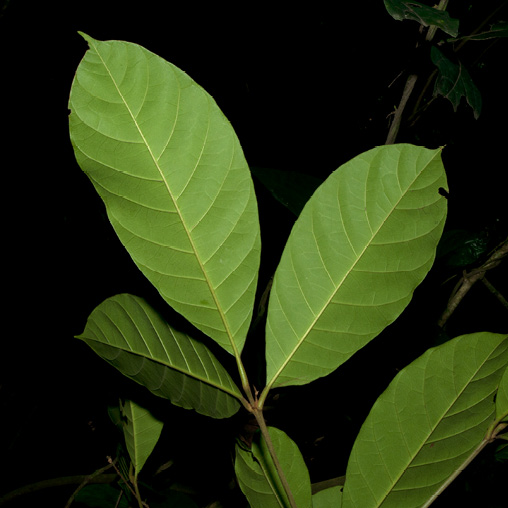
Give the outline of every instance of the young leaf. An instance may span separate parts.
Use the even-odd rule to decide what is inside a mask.
[[[463,96],[465,97],[467,102],[473,110],[475,120],[480,116],[482,105],[482,100],[480,92],[472,80],[467,70],[461,63],[455,64],[446,58],[434,45],[431,49],[431,58],[433,63],[438,67],[439,73],[435,83],[434,92],[434,96],[441,95],[449,100],[452,104],[454,111],[456,111]]]
[[[396,319],[411,299],[413,291],[426,275],[434,260],[436,247],[443,228],[446,212],[446,199],[439,194],[439,187],[446,188],[446,179],[439,151],[408,145],[386,145],[369,151],[355,158],[334,172],[314,194],[303,210],[291,233],[275,275],[268,308],[266,349],[268,382],[264,394],[273,386],[304,384],[333,371]]]
[[[403,508],[427,506],[440,492],[468,463],[485,444],[484,438],[489,427],[495,420],[495,408],[494,397],[504,370],[508,364],[508,336],[484,332],[459,337],[428,351],[399,373],[373,406],[353,446],[347,469],[342,508],[359,507],[368,508],[381,506]]]
[[[236,445],[235,471],[242,491],[246,496],[251,508],[289,508],[289,503],[287,497],[261,433],[257,433],[252,446],[252,451],[248,451],[239,444]],[[270,426],[268,429],[276,452],[296,502],[298,508],[311,508],[311,487],[309,474],[298,447],[284,432]]]
[[[76,338],[84,340],[94,351],[128,377],[143,385],[156,395],[169,399],[175,405],[189,409],[194,409],[199,413],[217,418],[226,418],[236,413],[240,406],[241,393],[225,369],[205,345],[170,327],[158,313],[143,299],[127,294],[121,294],[107,299],[96,308],[89,317],[84,332]]]
[[[181,70],[138,45],[120,41],[97,41],[83,34],[90,46],[78,68],[72,85],[69,103],[71,139],[77,161],[105,203],[109,219],[121,241],[137,265],[169,304],[228,351],[238,357],[242,349],[251,319],[259,265],[260,239],[257,206],[250,172],[233,128],[210,96]]]
[[[284,171],[271,168],[251,167],[251,171],[263,184],[279,202],[291,211],[294,215],[298,216],[306,203],[313,193],[319,186],[322,182],[322,180],[313,176],[295,171]]]
[[[149,411],[128,399],[125,403],[121,403],[120,407],[124,420],[122,421],[125,440],[127,450],[134,468],[134,476],[137,478],[145,463],[152,452],[160,436],[163,427],[163,423],[153,416]]]
[[[459,20],[450,17],[448,12],[436,9],[427,5],[411,0],[384,0],[385,7],[388,13],[396,20],[403,20],[408,19],[416,21],[424,26],[428,26],[432,25],[436,26],[453,37],[457,37],[459,26]]]

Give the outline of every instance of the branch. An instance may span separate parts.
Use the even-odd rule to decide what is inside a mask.
[[[438,325],[442,329],[461,301],[476,282],[484,278],[486,272],[491,269],[496,267],[501,263],[502,259],[508,255],[508,238],[499,246],[483,265],[478,268],[472,270],[468,273],[464,271],[463,275],[449,301],[445,310],[438,321]],[[502,295],[500,296],[506,301]]]
[[[416,83],[417,78],[417,74],[411,74],[407,79],[401,99],[399,105],[394,113],[394,117],[392,122],[390,128],[385,144],[387,145],[395,143],[396,136],[397,136],[401,121],[402,117],[402,114]]]

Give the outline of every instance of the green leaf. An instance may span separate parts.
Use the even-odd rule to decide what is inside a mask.
[[[465,97],[467,102],[473,110],[475,120],[480,116],[482,105],[482,100],[480,92],[472,80],[467,70],[461,63],[455,64],[446,58],[434,45],[431,49],[431,58],[433,63],[438,67],[439,73],[436,79],[434,90],[434,96],[441,95],[449,100],[452,104],[454,111],[456,111],[462,97]]]
[[[459,28],[459,20],[453,18],[446,12],[415,1],[407,0],[384,0],[385,8],[392,17],[397,20],[403,20],[407,19],[416,21],[426,27],[432,25],[436,26],[453,37],[457,36]]]
[[[247,450],[237,443],[236,450],[235,470],[240,487],[248,500],[251,508],[272,508],[289,507],[289,502],[270,455],[265,442],[258,431],[252,445],[252,451]],[[278,458],[290,487],[298,508],[309,508],[311,504],[311,487],[309,474],[297,445],[282,431],[269,426],[269,432]]]
[[[83,505],[92,508],[109,508],[113,507],[118,508],[129,508],[130,504],[126,496],[122,495],[122,491],[116,486],[104,484],[95,484],[91,485],[87,485],[76,494],[75,501]]]
[[[257,206],[250,172],[233,128],[210,96],[181,70],[138,45],[120,41],[97,41],[83,34],[90,46],[77,70],[70,94],[70,132],[76,158],[105,203],[108,216],[118,236],[136,264],[169,304],[228,351],[239,357],[251,319],[259,266],[260,240]]]
[[[152,452],[159,439],[163,427],[163,423],[152,415],[149,411],[128,399],[125,403],[121,403],[120,408],[124,418],[123,422],[123,429],[126,445],[134,470],[134,477],[137,478],[145,463]]]
[[[409,145],[388,145],[373,149],[353,159],[334,172],[314,194],[295,223],[275,275],[268,308],[266,345],[268,390],[271,386],[304,384],[333,371],[396,319],[411,299],[414,290],[423,279],[433,263],[436,246],[441,235],[446,215],[446,199],[439,194],[438,189],[447,185],[439,150],[430,150]]]
[[[496,397],[496,419],[500,421],[508,422],[508,367],[504,372],[503,376],[500,383],[498,391]]]
[[[322,490],[312,495],[312,508],[337,508],[341,507],[342,499],[342,487],[337,486]]]
[[[271,168],[251,167],[252,172],[272,194],[275,198],[297,216],[301,213],[301,211],[315,190],[316,190],[323,181],[315,177],[295,171],[284,171]]]
[[[84,340],[94,351],[128,377],[143,385],[156,395],[170,400],[175,405],[189,409],[194,409],[199,413],[217,418],[226,418],[236,413],[240,406],[241,393],[225,369],[204,344],[186,335],[175,330],[143,299],[127,294],[121,294],[107,299],[96,308],[89,317],[84,332],[76,338]]]
[[[387,389],[377,400],[362,427],[353,447],[347,469],[342,508],[358,507],[411,508],[427,506],[468,463],[485,444],[484,438],[495,417],[494,394],[508,362],[508,336],[485,332],[458,337],[440,346],[429,350],[397,375]]]

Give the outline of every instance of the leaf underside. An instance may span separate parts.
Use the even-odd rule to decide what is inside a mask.
[[[235,471],[242,491],[247,498],[252,508],[273,508],[288,507],[289,503],[283,487],[265,443],[259,432],[255,437],[251,451],[244,449],[240,444],[236,445]],[[309,474],[301,454],[296,444],[282,431],[273,427],[268,428],[276,453],[291,489],[298,508],[311,508],[311,487]]]
[[[173,404],[188,409],[193,409],[202,414],[217,418],[229,417],[238,411],[240,405],[241,393],[226,370],[204,344],[170,327],[158,313],[141,298],[126,294],[121,294],[107,299],[94,310],[89,317],[84,331],[78,338],[83,340],[100,356],[129,378],[143,385],[156,395],[170,400]]]
[[[121,404],[121,410],[124,418],[123,422],[123,427],[126,445],[134,470],[135,478],[139,474],[158,441],[163,427],[163,423],[153,416],[149,411],[132,401],[128,400]]]
[[[394,321],[410,301],[414,290],[423,279],[433,263],[436,247],[443,229],[446,213],[446,199],[439,194],[439,187],[447,188],[445,173],[440,157],[440,150],[430,150],[409,145],[391,145],[376,148],[356,157],[333,173],[315,193],[304,208],[291,233],[275,275],[268,308],[266,350],[268,387],[304,384],[330,373]]]
[[[170,305],[229,352],[238,356],[242,349],[251,319],[259,265],[260,246],[259,223],[252,179],[235,132],[212,98],[181,70],[138,45],[120,41],[97,41],[83,34],[90,46],[77,70],[70,94],[70,134],[77,161],[104,201],[110,222],[135,263]]]
[[[419,508],[439,494],[439,489],[456,473],[462,469],[483,440],[495,417],[494,397],[502,375],[508,363],[508,336],[485,332],[460,337],[428,351],[398,374],[383,394],[379,397],[362,427],[353,447],[347,469],[342,508],[362,507],[405,508]]]

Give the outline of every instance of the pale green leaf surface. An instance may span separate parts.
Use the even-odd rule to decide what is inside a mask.
[[[472,80],[467,70],[461,63],[455,64],[445,57],[434,45],[431,49],[431,59],[438,69],[439,73],[436,79],[434,90],[434,96],[441,95],[450,101],[455,112],[456,111],[463,96],[472,109],[475,119],[479,117],[482,107],[482,98],[478,89]]]
[[[199,413],[218,418],[228,417],[236,413],[240,406],[241,393],[226,370],[204,344],[170,327],[158,313],[143,299],[127,294],[120,294],[105,300],[90,314],[84,331],[78,338],[84,340],[94,351],[128,377],[141,384],[158,396],[169,399],[175,405],[189,409],[194,409]]]
[[[508,336],[485,332],[458,337],[428,351],[400,372],[376,402],[361,429],[352,449],[346,473],[342,508],[370,508],[374,507],[393,508],[419,508],[439,493],[439,489],[455,474],[461,470],[479,447],[495,417],[494,397],[502,374],[508,363]]]
[[[496,419],[502,421],[508,421],[508,366],[504,372],[499,387],[496,397]]]
[[[451,18],[448,12],[436,9],[430,6],[411,0],[384,0],[385,7],[388,13],[396,20],[403,20],[407,19],[416,21],[424,26],[428,26],[432,25],[436,26],[453,37],[457,36],[459,28],[459,19]]]
[[[396,319],[411,299],[414,289],[423,279],[432,265],[446,215],[446,200],[438,193],[439,187],[448,187],[439,151],[408,145],[391,145],[375,148],[353,159],[334,172],[312,196],[294,226],[274,278],[268,309],[266,350],[268,387],[273,386],[304,384],[333,371]]]
[[[130,400],[126,400],[120,407],[124,418],[122,422],[126,446],[132,463],[134,468],[134,472],[136,479],[139,474],[158,441],[163,427],[163,423],[152,415],[149,411]]]
[[[136,264],[171,306],[228,351],[238,356],[243,346],[251,319],[259,265],[260,239],[257,206],[250,172],[233,128],[210,96],[181,70],[138,45],[120,41],[97,41],[84,35],[90,46],[78,68],[72,85],[69,103],[71,140],[78,163],[90,179],[106,205],[108,216],[118,236]]]
[[[259,432],[255,437],[252,447],[252,451],[247,450],[237,443],[236,448],[235,472],[241,489],[249,501],[251,508],[289,508],[289,502],[265,443]],[[297,445],[282,431],[269,426],[269,432],[278,458],[292,492],[298,508],[311,508],[311,487],[309,473]]]

